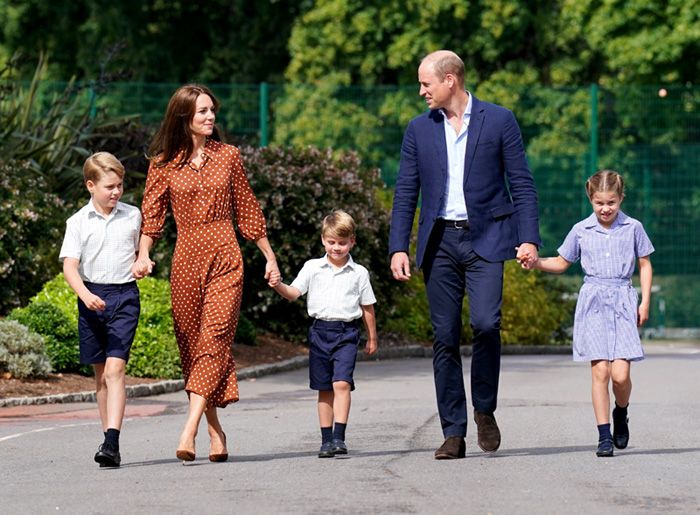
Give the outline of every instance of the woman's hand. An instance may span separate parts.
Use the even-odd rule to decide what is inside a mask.
[[[265,273],[264,277],[268,282],[268,286],[273,287],[277,286],[281,281],[281,275],[275,258],[266,262]]]
[[[139,258],[133,263],[132,268],[132,273],[135,279],[140,279],[146,276],[151,274],[155,263],[147,257],[142,257],[144,258]]]

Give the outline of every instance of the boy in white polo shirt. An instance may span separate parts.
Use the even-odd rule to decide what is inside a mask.
[[[123,191],[124,168],[117,158],[106,152],[98,152],[87,159],[83,168],[84,180],[92,199],[84,207],[67,220],[65,236],[59,257],[63,262],[63,272],[68,283],[78,296],[80,351],[80,362],[94,366],[96,382],[96,397],[104,434],[104,441],[93,458],[100,466],[119,467],[121,460],[119,449],[119,438],[126,402],[125,369],[138,323],[140,308],[139,291],[131,271],[138,246],[141,218],[140,209],[120,202]]]
[[[353,261],[350,252],[355,243],[356,224],[350,215],[340,209],[323,218],[321,237],[326,253],[324,257],[307,261],[290,286],[281,282],[273,288],[282,296],[291,301],[307,293],[307,310],[313,321],[309,330],[309,362],[310,388],[318,391],[318,411],[322,437],[322,443],[318,456],[324,458],[347,453],[345,434],[351,402],[351,392],[354,388],[353,375],[360,336],[358,319],[362,317],[367,333],[366,352],[371,355],[377,350],[377,338],[374,305],[376,301],[371,285],[367,269]]]

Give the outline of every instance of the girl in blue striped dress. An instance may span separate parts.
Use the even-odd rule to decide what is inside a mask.
[[[523,268],[533,268],[552,273],[562,273],[574,262],[580,259],[585,278],[578,297],[574,320],[573,355],[575,361],[590,361],[592,374],[592,401],[599,434],[597,453],[599,457],[613,456],[613,446],[623,450],[628,445],[629,435],[627,411],[631,391],[630,362],[645,359],[637,328],[649,318],[652,271],[650,256],[654,248],[641,223],[622,212],[620,206],[624,198],[624,185],[622,177],[614,171],[603,170],[590,177],[586,183],[586,191],[594,212],[589,217],[575,224],[558,250],[559,256],[520,262]],[[636,260],[638,264],[641,289],[641,304],[631,281]],[[615,403],[612,435],[610,431],[610,404],[609,385],[611,378]]]

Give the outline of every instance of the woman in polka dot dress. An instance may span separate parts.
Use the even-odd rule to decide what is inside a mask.
[[[177,449],[177,457],[185,461],[195,460],[195,438],[202,414],[206,416],[211,442],[209,456],[210,461],[226,461],[228,457],[225,435],[218,419],[217,410],[239,399],[235,367],[231,349],[239,315],[243,283],[243,262],[234,229],[233,219],[244,238],[254,240],[266,259],[265,277],[272,287],[279,282],[280,276],[274,253],[268,241],[264,216],[247,180],[238,148],[222,143],[214,123],[219,103],[209,89],[200,85],[187,84],[178,89],[170,99],[164,119],[149,149],[151,159],[142,206],[143,219],[138,260],[134,265],[134,276],[140,278],[150,273],[153,265],[149,255],[155,239],[161,236],[167,211],[171,207],[177,226],[177,240],[171,271],[172,308],[174,324],[189,401],[188,415]]]

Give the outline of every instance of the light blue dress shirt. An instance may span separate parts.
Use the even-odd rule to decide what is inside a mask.
[[[468,131],[472,107],[472,95],[468,93],[468,102],[464,113],[462,126],[459,133],[456,133],[454,128],[449,122],[445,111],[441,109],[444,119],[448,169],[445,203],[441,211],[440,217],[449,220],[468,220],[466,201],[464,195],[464,183],[465,159]]]

